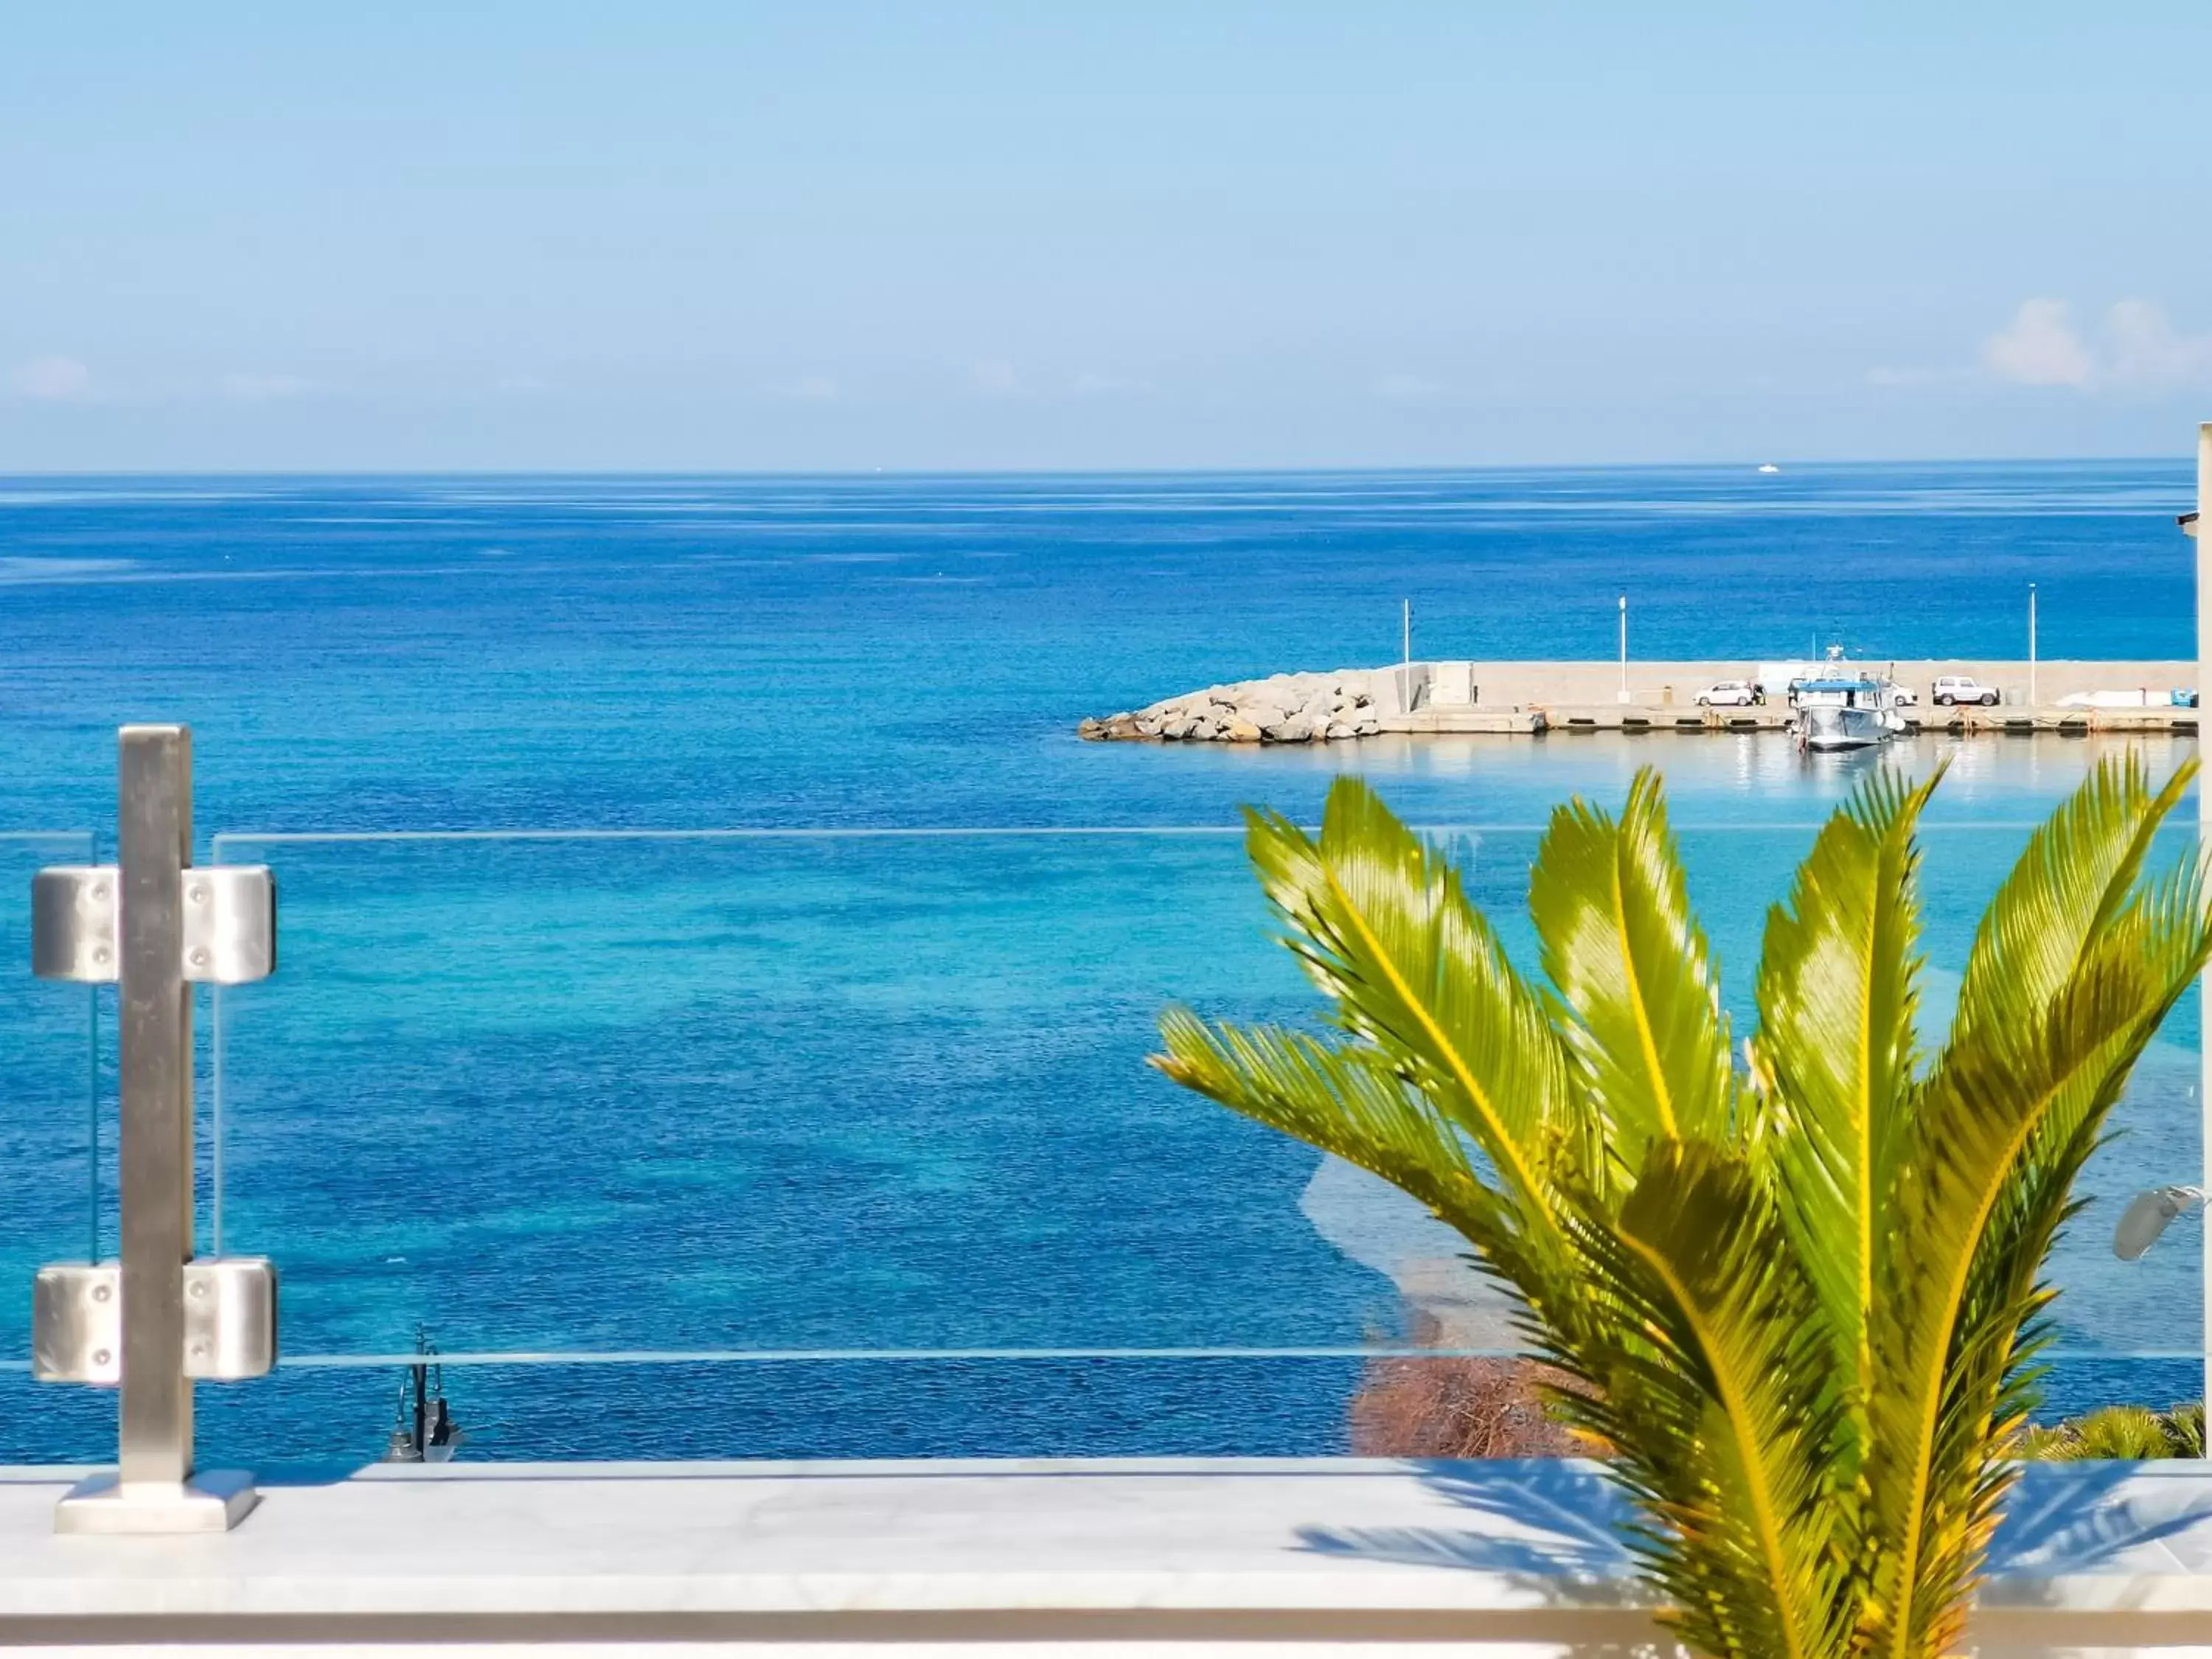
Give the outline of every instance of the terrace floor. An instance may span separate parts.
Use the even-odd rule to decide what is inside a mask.
[[[1593,1466],[1572,1462],[1415,1464],[1352,1459],[510,1465],[369,1468],[353,1474],[264,1479],[262,1505],[230,1535],[173,1539],[54,1536],[51,1510],[76,1471],[0,1469],[0,1644],[255,1646],[258,1651],[495,1644],[499,1651],[710,1644],[757,1655],[896,1644],[908,1659],[935,1650],[1138,1652],[1379,1651],[1617,1655],[1650,1650],[1655,1633],[1613,1526],[1621,1511]],[[2045,1466],[2030,1470],[2014,1502],[1976,1632],[1985,1656],[2126,1651],[2212,1654],[2212,1468],[2198,1463]]]

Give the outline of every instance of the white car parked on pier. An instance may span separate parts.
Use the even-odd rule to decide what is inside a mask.
[[[1715,684],[1700,691],[1695,700],[1698,705],[1711,707],[1747,707],[1763,703],[1765,700],[1764,688],[1754,682],[1741,680],[1725,680]]]
[[[1981,684],[1970,675],[1947,675],[1936,678],[1932,687],[1932,701],[1940,707],[1969,703],[1993,707],[2000,702],[2000,694],[1996,690]]]

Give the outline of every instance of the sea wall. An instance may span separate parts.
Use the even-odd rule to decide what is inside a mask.
[[[1787,720],[1784,695],[1790,677],[1827,671],[1808,662],[1736,660],[1615,662],[1458,659],[1316,672],[1285,673],[1216,685],[1080,723],[1078,733],[1087,739],[1290,743],[1341,741],[1383,732],[1534,733],[1550,728],[1598,726],[1679,729],[1780,728]],[[2187,660],[2060,661],[1898,659],[1833,664],[1834,672],[1891,679],[1917,695],[1916,720],[1972,730],[1973,719],[1935,707],[1931,689],[1937,676],[1966,675],[1999,692],[2002,709],[2057,719],[2065,698],[2115,692],[2138,694],[2148,714],[2163,714],[2172,692],[2197,689],[2197,664]],[[1760,681],[1769,692],[1768,706],[1759,710],[1701,711],[1696,698],[1709,684],[1732,679]]]

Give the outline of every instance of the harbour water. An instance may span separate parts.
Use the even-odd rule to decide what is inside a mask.
[[[1411,818],[1454,830],[1514,948],[1534,826],[1566,793],[1617,798],[1636,765],[1662,763],[1740,1020],[1765,906],[1865,757],[1806,761],[1778,738],[1379,738],[1308,750],[1081,744],[1082,714],[1270,670],[1387,661],[1410,599],[1419,653],[1468,658],[1604,656],[1626,592],[1632,654],[1782,659],[1834,641],[1868,658],[2020,655],[2027,583],[2038,583],[2046,657],[2188,658],[2196,648],[2182,465],[1119,478],[17,479],[0,483],[0,831],[107,832],[114,724],[159,717],[196,729],[200,856],[271,863],[285,894],[281,973],[203,1009],[204,1240],[276,1256],[285,1273],[286,1368],[261,1384],[201,1392],[212,1455],[305,1462],[374,1453],[398,1373],[379,1364],[425,1322],[447,1350],[506,1357],[452,1379],[474,1456],[1332,1450],[1358,1362],[1322,1356],[1397,1322],[1391,1252],[1433,1254],[1433,1242],[1304,1152],[1176,1092],[1141,1066],[1161,1003],[1295,1019],[1309,1007],[1225,834],[1246,800],[1310,817],[1338,772],[1362,770]],[[30,1268],[91,1243],[88,1147],[112,1148],[112,1076],[92,1079],[87,993],[0,981],[11,1097],[0,1129],[0,1359],[24,1353]],[[2043,738],[1898,744],[1902,764],[1950,763],[1927,866],[1935,1000],[2024,830],[2111,744]],[[2203,1307],[2193,1232],[2123,1268],[2098,1236],[2100,1204],[2058,1262],[2068,1348],[2110,1357],[2059,1369],[2057,1403],[2193,1392],[2194,1348]],[[2100,1197],[2199,1170],[2192,1006],[2153,1056],[2088,1185]],[[107,1404],[0,1371],[0,1457],[97,1456]],[[27,871],[93,854],[91,842],[0,840],[0,949],[18,963]],[[2171,736],[2143,744],[2160,769],[2194,750]]]

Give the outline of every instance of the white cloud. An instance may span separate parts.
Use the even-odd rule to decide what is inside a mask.
[[[23,397],[46,401],[70,401],[84,399],[92,394],[93,375],[84,362],[63,356],[46,356],[21,364],[9,377],[11,387]]]
[[[307,382],[295,376],[278,374],[234,373],[224,376],[220,383],[223,395],[236,401],[256,403],[275,401],[296,396],[307,390]]]
[[[2124,298],[2109,307],[2093,332],[2075,329],[2064,301],[2038,297],[2022,302],[2009,325],[1984,343],[1981,360],[1986,372],[2019,385],[2124,391],[2212,385],[2212,336],[2178,332],[2160,305],[2142,298]],[[1878,371],[1868,377],[1877,384],[1905,385],[1911,371]]]
[[[1002,360],[988,360],[972,365],[969,378],[971,388],[986,395],[998,397],[1012,396],[1021,389],[1021,378],[1012,363]]]
[[[1982,363],[1998,378],[2024,385],[2083,386],[2090,382],[2096,370],[2089,348],[2072,327],[2065,301],[2050,298],[2032,298],[2021,303],[2009,326],[1984,343]]]
[[[826,374],[812,373],[799,376],[784,389],[787,396],[798,401],[814,403],[828,403],[838,401],[842,395],[842,386],[835,377]]]
[[[2152,386],[2201,384],[2212,380],[2212,336],[2184,336],[2176,331],[2160,305],[2143,299],[2124,299],[2112,307],[2104,330],[2110,345],[2110,377],[2121,385]]]

